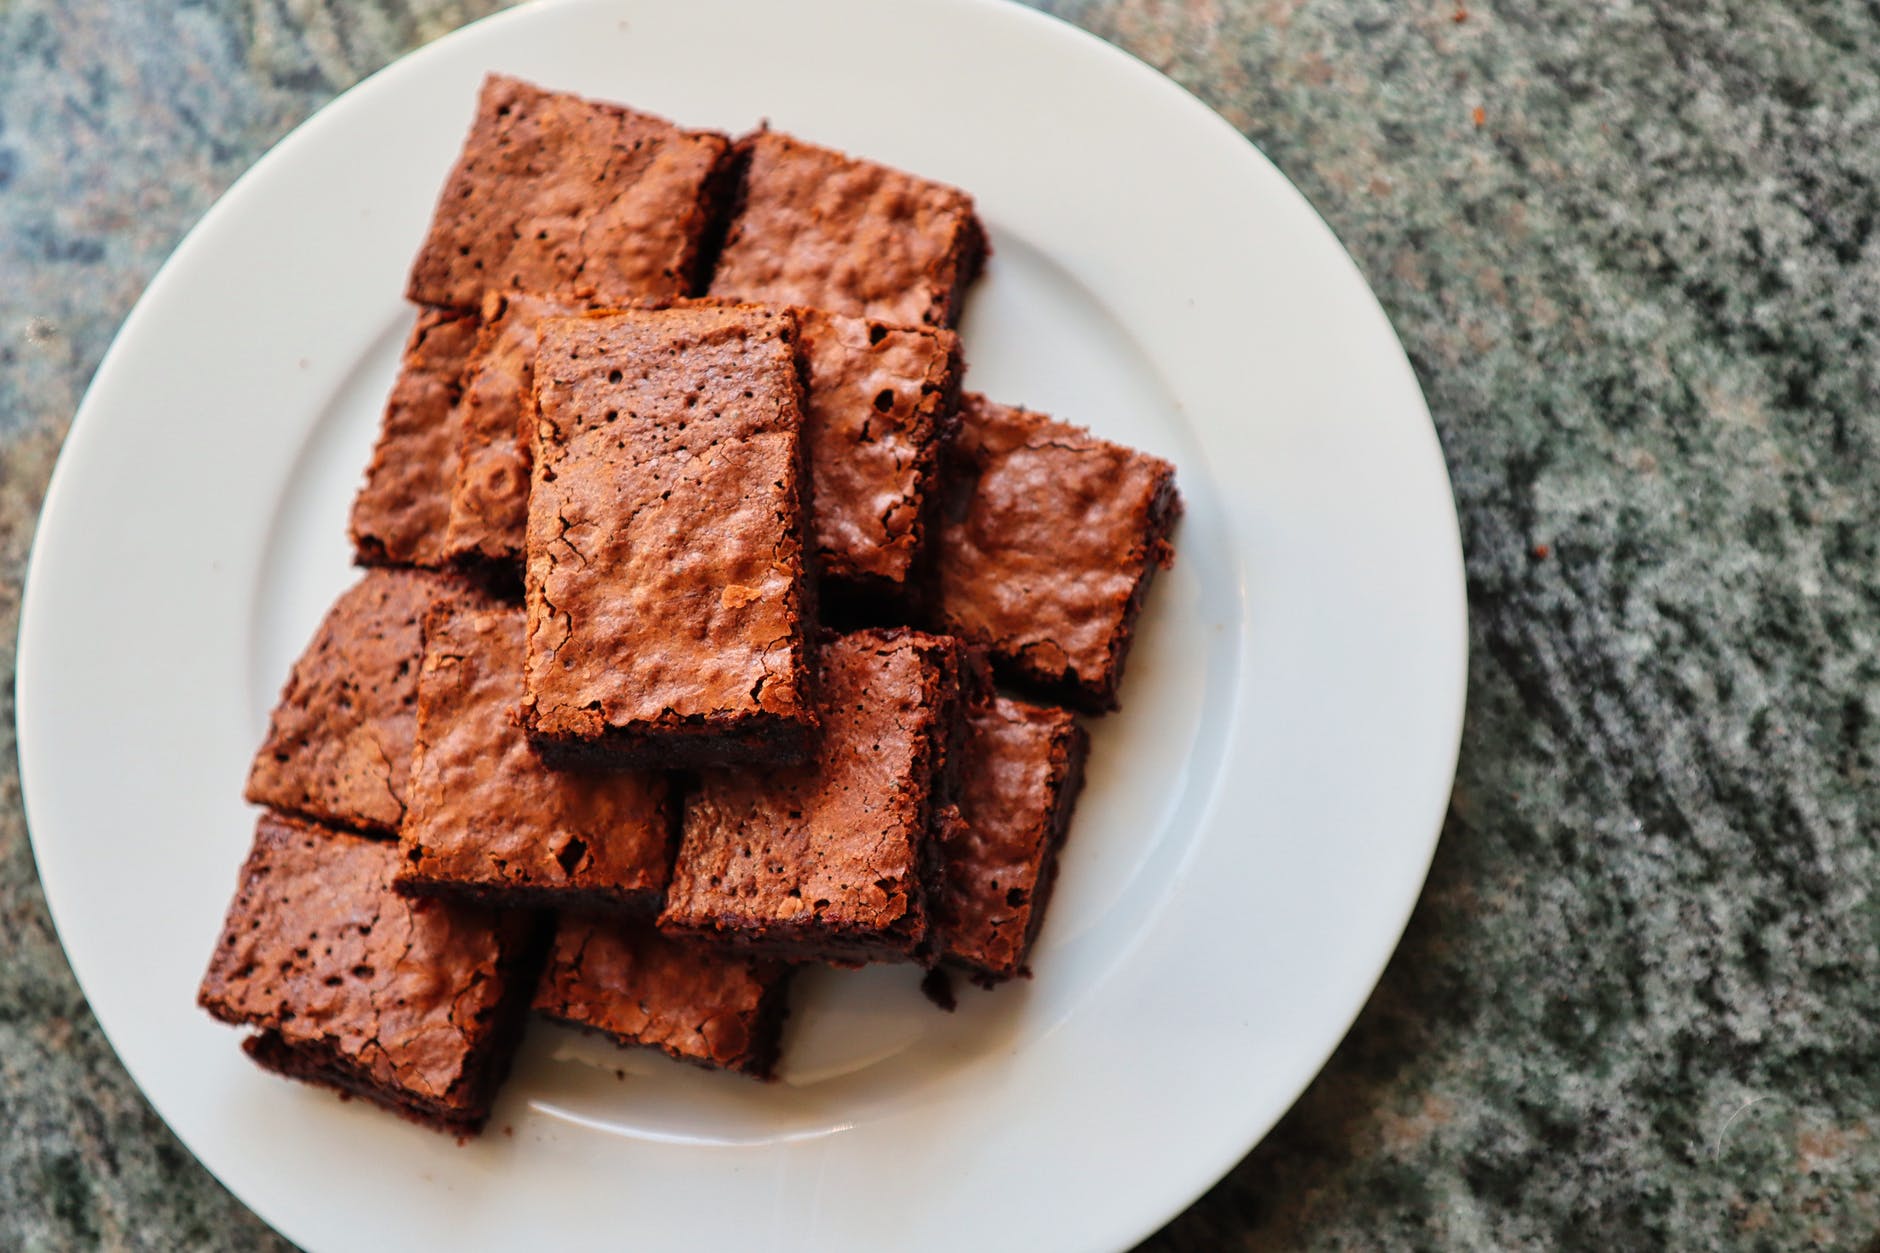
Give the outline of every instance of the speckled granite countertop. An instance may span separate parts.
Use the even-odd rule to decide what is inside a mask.
[[[1455,482],[1468,557],[1474,663],[1459,783],[1427,891],[1378,992],[1333,1062],[1265,1144],[1146,1248],[1162,1250],[1337,1248],[1880,1249],[1880,655],[1880,11],[1854,0],[1636,0],[1605,5],[1424,0],[1071,0],[1053,8],[1174,75],[1248,134],[1303,188],[1352,251],[1395,322],[1427,391]],[[109,338],[180,235],[257,155],[325,100],[403,51],[495,6],[478,0],[0,0],[0,732],[0,1248],[259,1249],[279,1243],[188,1156],[141,1100],[98,1033],[53,938],[25,840],[11,739],[13,625],[32,524],[62,435]]]

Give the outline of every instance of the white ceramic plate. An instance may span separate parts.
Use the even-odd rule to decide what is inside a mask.
[[[1128,1246],[1205,1190],[1275,1123],[1344,1034],[1392,950],[1423,880],[1452,779],[1466,681],[1464,592],[1457,528],[1440,452],[1411,370],[1358,272],[1299,194],[1221,119],[1140,63],[1050,18],[978,0],[801,0],[788,4],[578,0],[511,11],[428,46],[346,94],[266,156],[205,218],[151,285],[101,367],[60,459],[33,552],[18,661],[19,746],[36,857],[62,940],[99,1021],[149,1099],[202,1161],[278,1230],[309,1248],[1092,1249]],[[285,670],[349,574],[344,522],[409,319],[402,281],[486,71],[495,69],[736,132],[760,120],[971,189],[997,249],[964,323],[973,386],[1173,458],[1188,506],[1176,568],[1153,593],[1118,714],[1096,724],[1092,769],[1031,983],[968,996],[952,1017],[924,1005],[905,969],[806,978],[793,1017],[784,1082],[769,1086],[708,1074],[538,1026],[484,1139],[466,1148],[371,1109],[259,1074],[192,1001],[253,826],[241,783]]]

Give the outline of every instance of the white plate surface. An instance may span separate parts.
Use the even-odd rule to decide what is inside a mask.
[[[1457,527],[1439,449],[1411,369],[1356,269],[1298,193],[1229,126],[1150,69],[1051,18],[981,0],[796,0],[791,4],[573,0],[503,13],[426,47],[341,97],[271,152],[204,218],[146,292],[99,371],[60,459],[33,553],[18,660],[20,752],[35,853],[60,935],[97,1017],[140,1086],[197,1157],[270,1223],[307,1248],[1094,1249],[1128,1246],[1204,1190],[1266,1132],[1323,1063],[1374,985],[1422,884],[1451,783],[1465,687],[1465,607]],[[973,386],[1173,458],[1188,506],[1176,569],[1155,588],[1117,715],[1096,723],[1093,767],[1031,983],[967,997],[952,1017],[926,1007],[905,970],[816,975],[801,986],[781,1084],[718,1077],[537,1026],[484,1140],[464,1148],[366,1107],[258,1074],[192,1000],[253,825],[241,782],[280,681],[328,602],[350,579],[344,522],[410,316],[400,300],[405,271],[489,69],[737,132],[768,116],[779,127],[961,185],[976,194],[997,252],[963,324]]]

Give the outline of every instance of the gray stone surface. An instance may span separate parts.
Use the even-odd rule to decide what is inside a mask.
[[[1880,757],[1880,562],[1876,562],[1880,365],[1880,12],[1851,0],[1635,0],[1595,5],[1364,0],[1070,0],[1053,8],[1169,72],[1251,136],[1304,190],[1347,243],[1393,318],[1429,395],[1457,489],[1472,593],[1472,689],[1458,789],[1428,889],[1381,987],[1334,1061],[1271,1138],[1146,1249],[1880,1249],[1880,910],[1874,899]],[[8,679],[0,745],[0,1248],[266,1249],[272,1238],[189,1158],[142,1102],[97,1032],[52,936],[23,835],[11,742],[12,625],[31,527],[61,435],[111,334],[180,234],[253,158],[320,103],[400,52],[492,6],[464,0],[0,0],[0,664]]]

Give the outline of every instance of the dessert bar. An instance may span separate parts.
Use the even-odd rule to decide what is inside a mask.
[[[714,946],[665,938],[648,924],[563,916],[535,1000],[536,1011],[552,1019],[599,1032],[624,1045],[658,1048],[675,1059],[768,1078],[777,1060],[791,968],[781,963],[737,954]]]
[[[814,612],[803,544],[802,411],[794,316],[749,306],[699,306],[550,320],[542,328],[534,379],[535,424],[524,580],[529,618],[523,711],[529,734],[554,763],[659,767],[802,759],[816,724],[811,694],[809,631]]]
[[[491,75],[484,81],[472,129],[439,199],[433,221],[410,275],[407,295],[417,303],[476,310],[489,289],[519,289],[569,299],[612,303],[687,295],[698,280],[702,243],[714,215],[714,194],[729,151],[728,140],[715,133],[688,130],[624,107],[542,89],[509,76]]]
[[[889,325],[880,321],[804,309],[799,311],[803,354],[808,374],[808,425],[815,507],[812,531],[821,574],[838,594],[907,604],[917,600],[927,569],[928,542],[938,502],[942,447],[952,431],[963,369],[958,337],[950,331]]]
[[[1145,593],[1156,570],[1173,562],[1169,534],[1181,511],[1172,464],[1096,437],[1083,429],[968,393],[962,400],[958,434],[936,546],[936,626],[987,649],[999,677],[1091,713],[1117,708],[1117,688]]]
[[[738,178],[730,225],[711,280],[710,294],[746,300],[813,307],[890,322],[951,326],[957,321],[967,287],[978,274],[988,247],[970,196],[957,189],[764,129],[737,143]]]
[[[535,904],[653,914],[659,908],[670,869],[677,815],[668,778],[653,772],[552,771],[541,760],[512,716],[522,694],[524,612],[516,607],[471,608],[443,605],[426,620],[424,661],[419,677],[415,749],[400,840],[403,856],[396,882],[401,891],[480,900],[492,905]]]
[[[1082,780],[1089,737],[1067,711],[998,698],[968,710],[965,742],[959,768],[958,805],[942,832],[943,885],[936,895],[934,917],[943,959],[988,984],[1020,975],[1046,910],[1056,873],[1057,860]]]
[[[823,642],[819,652],[819,698],[823,725],[813,759],[796,767],[705,771],[686,801],[681,845],[660,926],[669,934],[712,939],[790,959],[856,964],[873,961],[925,960],[929,954],[927,887],[939,870],[934,818],[952,798],[948,769],[959,734],[961,651],[958,641],[904,629],[862,631]]]
[[[435,901],[410,901],[391,890],[399,853],[395,845],[268,813],[262,819],[197,1000],[219,1020],[256,1029],[243,1046],[253,1059],[270,1070],[374,1101],[418,1122],[461,1135],[481,1128],[519,1037],[541,952],[535,916]]]

